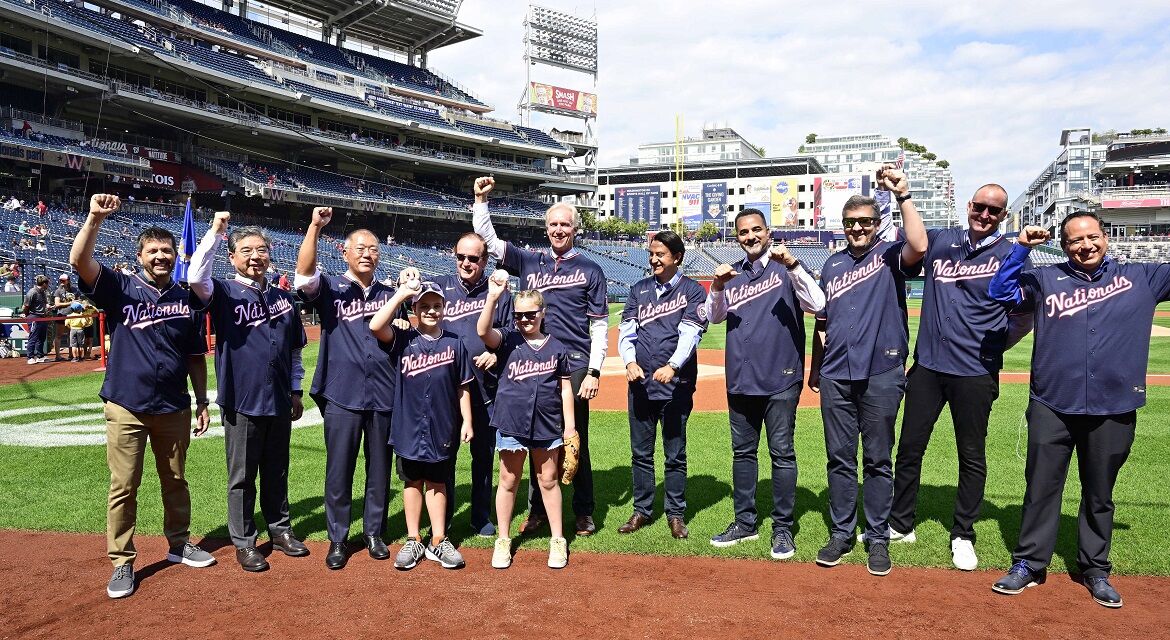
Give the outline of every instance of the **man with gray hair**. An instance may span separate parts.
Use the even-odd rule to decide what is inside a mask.
[[[575,420],[580,439],[579,466],[574,482],[573,509],[576,516],[576,535],[585,537],[595,533],[594,510],[594,488],[588,444],[588,402],[597,395],[601,367],[607,351],[608,310],[607,303],[607,282],[602,268],[574,247],[575,235],[580,226],[579,216],[574,205],[561,202],[552,205],[545,214],[547,237],[551,246],[548,252],[526,250],[498,238],[490,218],[487,201],[495,183],[493,177],[479,177],[474,184],[473,226],[501,266],[519,276],[521,290],[532,289],[541,291],[547,303],[545,331],[566,345],[573,375],[571,380],[575,399]],[[521,533],[532,533],[545,523],[544,507],[533,473],[530,477],[529,499],[531,512],[521,528]]]
[[[290,526],[288,499],[288,477],[291,422],[299,419],[303,411],[301,383],[304,373],[301,363],[301,350],[306,344],[305,333],[291,294],[271,285],[264,276],[270,264],[271,241],[260,227],[243,227],[232,232],[228,242],[228,256],[236,272],[230,279],[212,278],[213,261],[230,218],[230,212],[218,212],[192,257],[189,272],[191,306],[209,312],[215,330],[218,397],[225,434],[228,475],[228,530],[236,549],[237,560],[245,571],[264,571],[270,566],[256,548],[257,532],[254,517],[256,473],[260,473],[260,504],[274,547],[290,556],[308,556],[308,550],[295,536]]]

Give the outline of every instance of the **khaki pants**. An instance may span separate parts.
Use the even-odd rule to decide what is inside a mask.
[[[104,414],[107,424],[107,461],[111,473],[107,517],[107,549],[109,558],[115,566],[132,563],[137,555],[132,539],[136,523],[138,489],[141,481],[147,440],[153,452],[160,481],[164,515],[164,531],[171,548],[180,547],[188,541],[191,512],[190,496],[185,478],[185,461],[191,435],[191,409],[168,414],[152,415],[132,412],[114,403],[106,402]]]

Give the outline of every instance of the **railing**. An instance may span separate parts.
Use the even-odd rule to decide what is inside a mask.
[[[10,50],[0,50],[0,57],[10,57],[32,65],[70,75],[76,76],[108,86],[110,81],[108,78],[63,65],[53,65],[41,59],[21,53]]]

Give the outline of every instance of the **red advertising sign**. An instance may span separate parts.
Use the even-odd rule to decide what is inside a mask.
[[[597,115],[597,95],[579,91],[536,82],[530,82],[530,103],[535,106],[548,107],[561,110],[578,112],[593,115]]]
[[[124,142],[94,139],[86,143],[92,148],[111,153],[131,155],[145,158],[149,160],[173,163],[181,163],[181,159],[178,154],[170,151],[161,150],[149,147],[128,144]]]
[[[148,179],[136,180],[139,184],[156,188],[186,193],[197,192],[214,192],[221,191],[224,187],[222,180],[208,173],[197,168],[166,162],[150,161],[152,176]],[[132,180],[123,179],[124,183]]]
[[[1170,198],[1143,198],[1141,199],[1102,199],[1101,204],[1102,208],[1112,209],[1123,208],[1147,208],[1170,207]]]

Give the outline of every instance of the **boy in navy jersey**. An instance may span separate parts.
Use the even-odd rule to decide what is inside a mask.
[[[153,451],[161,485],[165,533],[169,544],[168,561],[202,568],[216,563],[213,557],[190,541],[191,500],[185,473],[185,461],[191,435],[201,436],[209,426],[205,357],[206,347],[198,317],[191,312],[186,293],[171,276],[176,256],[176,242],[172,233],[157,227],[147,228],[137,237],[138,255],[143,275],[126,276],[98,263],[93,257],[101,223],[121,205],[118,196],[97,193],[91,197],[89,216],[80,228],[71,248],[70,262],[79,275],[79,288],[107,313],[113,347],[108,360],[105,380],[99,395],[104,400],[107,431],[107,460],[110,472],[107,518],[107,554],[115,568],[106,592],[112,599],[130,595],[135,587],[133,564],[137,554],[132,539],[136,524],[137,499],[147,443]],[[191,432],[192,413],[186,380],[189,375],[196,398],[197,427]]]
[[[365,440],[365,485],[363,517],[364,542],[370,556],[380,561],[390,556],[383,539],[389,495],[389,480],[392,451],[388,443],[393,402],[393,367],[367,326],[373,315],[392,298],[395,289],[375,279],[380,255],[377,238],[369,231],[361,228],[348,234],[343,245],[343,257],[349,269],[340,276],[323,275],[317,265],[317,244],[322,231],[332,218],[332,208],[316,207],[299,251],[294,285],[303,301],[318,312],[321,319],[321,336],[318,362],[310,392],[323,415],[326,462],[324,497],[327,532],[331,545],[324,562],[331,569],[341,569],[346,563],[354,472],[360,445]]]
[[[551,569],[567,566],[567,542],[563,536],[561,491],[558,482],[559,452],[565,441],[576,434],[571,376],[577,363],[568,357],[567,347],[553,336],[543,334],[540,329],[545,313],[544,299],[540,291],[529,289],[516,294],[514,302],[515,329],[492,327],[496,302],[508,290],[507,272],[499,269],[490,279],[487,301],[477,323],[477,332],[488,348],[497,350],[501,374],[492,424],[497,430],[497,447],[500,457],[500,480],[496,500],[499,535],[494,546],[492,566],[505,569],[512,563],[510,529],[517,489],[527,454],[531,454],[532,466],[536,469],[539,490],[551,532],[548,565]]]
[[[1009,318],[1009,309],[990,300],[985,283],[989,283],[1014,244],[1000,233],[999,226],[1007,214],[1008,193],[998,184],[980,186],[967,205],[968,228],[927,229],[929,245],[923,264],[925,280],[920,324],[915,349],[915,363],[907,375],[905,406],[894,471],[894,496],[890,516],[890,541],[915,542],[914,527],[922,461],[934,427],[944,406],[949,403],[957,447],[959,472],[950,542],[953,564],[963,571],[977,568],[974,523],[981,509],[987,473],[985,449],[989,415],[999,392],[998,376],[1005,349],[1021,337],[1030,325],[1030,317],[1019,315]]]
[[[657,233],[649,244],[651,276],[633,285],[623,311],[620,329],[619,350],[626,366],[632,463],[634,512],[626,523],[619,528],[619,533],[631,533],[651,523],[655,486],[654,458],[656,423],[662,422],[665,478],[664,510],[671,533],[677,539],[689,537],[685,522],[685,493],[687,470],[686,441],[686,423],[692,408],[698,370],[695,350],[707,325],[706,292],[702,286],[679,271],[685,252],[683,240],[677,233],[668,230]]]
[[[397,472],[404,483],[403,500],[408,533],[407,540],[395,559],[396,569],[412,569],[424,556],[449,569],[461,568],[465,562],[446,534],[447,484],[454,453],[461,442],[470,442],[473,436],[469,385],[474,378],[470,359],[461,339],[441,327],[445,303],[443,289],[431,282],[419,283],[413,268],[403,271],[399,290],[371,319],[370,330],[390,351],[390,360],[395,366],[394,406],[390,442],[397,454]],[[419,327],[404,329],[390,323],[397,309],[410,298]],[[420,537],[420,525],[425,491],[426,508],[431,525],[432,540],[425,546]]]
[[[570,348],[569,359],[587,366],[574,367],[575,373],[572,381],[575,397],[576,426],[580,437],[579,469],[573,482],[573,510],[576,516],[576,535],[591,536],[596,530],[593,514],[595,505],[588,432],[589,417],[588,402],[597,395],[601,368],[606,355],[608,322],[607,281],[602,268],[575,248],[575,236],[580,227],[580,217],[573,205],[563,202],[552,205],[545,213],[546,232],[551,247],[547,252],[526,250],[497,238],[488,211],[488,196],[494,188],[494,178],[481,176],[474,183],[475,204],[473,208],[474,230],[484,238],[489,252],[497,258],[501,267],[517,274],[521,288],[541,291],[547,305],[544,330]],[[533,533],[546,521],[534,473],[530,479],[529,503],[530,513],[521,528],[521,533]]]
[[[209,230],[193,254],[188,273],[192,306],[209,312],[216,334],[217,401],[224,426],[228,474],[228,527],[240,566],[247,571],[264,571],[270,566],[256,548],[257,532],[254,517],[256,477],[260,476],[260,503],[274,548],[296,558],[310,553],[291,529],[288,502],[289,447],[292,422],[302,417],[301,384],[303,373],[300,353],[307,340],[291,294],[269,284],[265,274],[271,263],[271,241],[260,227],[244,227],[234,230],[228,239],[228,257],[236,273],[229,279],[212,278],[214,258],[230,219],[230,212],[217,212]]]
[[[894,194],[901,210],[906,241],[889,242],[878,238],[879,208],[874,199],[854,195],[845,204],[841,215],[848,248],[830,256],[821,273],[827,303],[817,319],[809,381],[810,389],[820,392],[826,444],[829,493],[830,539],[818,553],[817,564],[833,567],[852,550],[857,522],[857,452],[859,435],[863,450],[864,538],[868,546],[867,568],[872,575],[884,576],[890,572],[888,520],[892,499],[894,425],[905,387],[905,362],[909,345],[904,278],[917,272],[929,243],[925,228],[913,203],[905,174],[888,164],[878,171],[881,184]]]
[[[718,324],[726,321],[726,375],[732,455],[732,474],[735,520],[709,541],[715,547],[726,547],[758,538],[756,495],[758,472],[757,455],[761,434],[766,433],[771,464],[772,500],[771,558],[790,559],[796,551],[792,534],[797,480],[797,466],[794,438],[796,411],[802,387],[805,344],[804,312],[817,313],[824,305],[824,295],[813,279],[783,245],[773,247],[763,212],[747,208],[737,215],[734,222],[738,241],[746,256],[734,266],[727,264],[718,266],[705,304],[710,322]]]
[[[471,464],[471,527],[479,537],[495,537],[496,529],[491,520],[495,436],[490,421],[497,383],[496,355],[486,349],[476,330],[476,324],[488,293],[488,278],[485,273],[488,257],[485,243],[478,234],[469,231],[459,238],[454,248],[456,274],[436,277],[432,280],[443,289],[446,301],[443,322],[444,329],[459,336],[473,359],[475,379],[471,389],[474,436],[470,444]],[[493,327],[512,326],[512,298],[506,291],[499,300]],[[452,517],[455,501],[455,465],[452,465],[452,474],[448,480],[448,522]]]
[[[1081,488],[1077,563],[1094,601],[1106,607],[1119,608],[1123,601],[1108,579],[1112,567],[1109,558],[1115,509],[1111,491],[1134,442],[1137,410],[1146,402],[1146,378],[1152,320],[1157,303],[1170,299],[1170,264],[1118,263],[1107,256],[1108,238],[1098,215],[1088,212],[1073,212],[1061,224],[1061,245],[1069,261],[1022,272],[1031,248],[1048,240],[1048,231],[1031,225],[1022,230],[1012,251],[989,286],[990,297],[1006,305],[1017,305],[1034,315],[1035,331],[1028,410],[1028,447],[1020,534],[1009,573],[993,585],[993,591],[1012,595],[1044,582],[1059,528],[1062,494],[1072,453],[1076,452]]]

